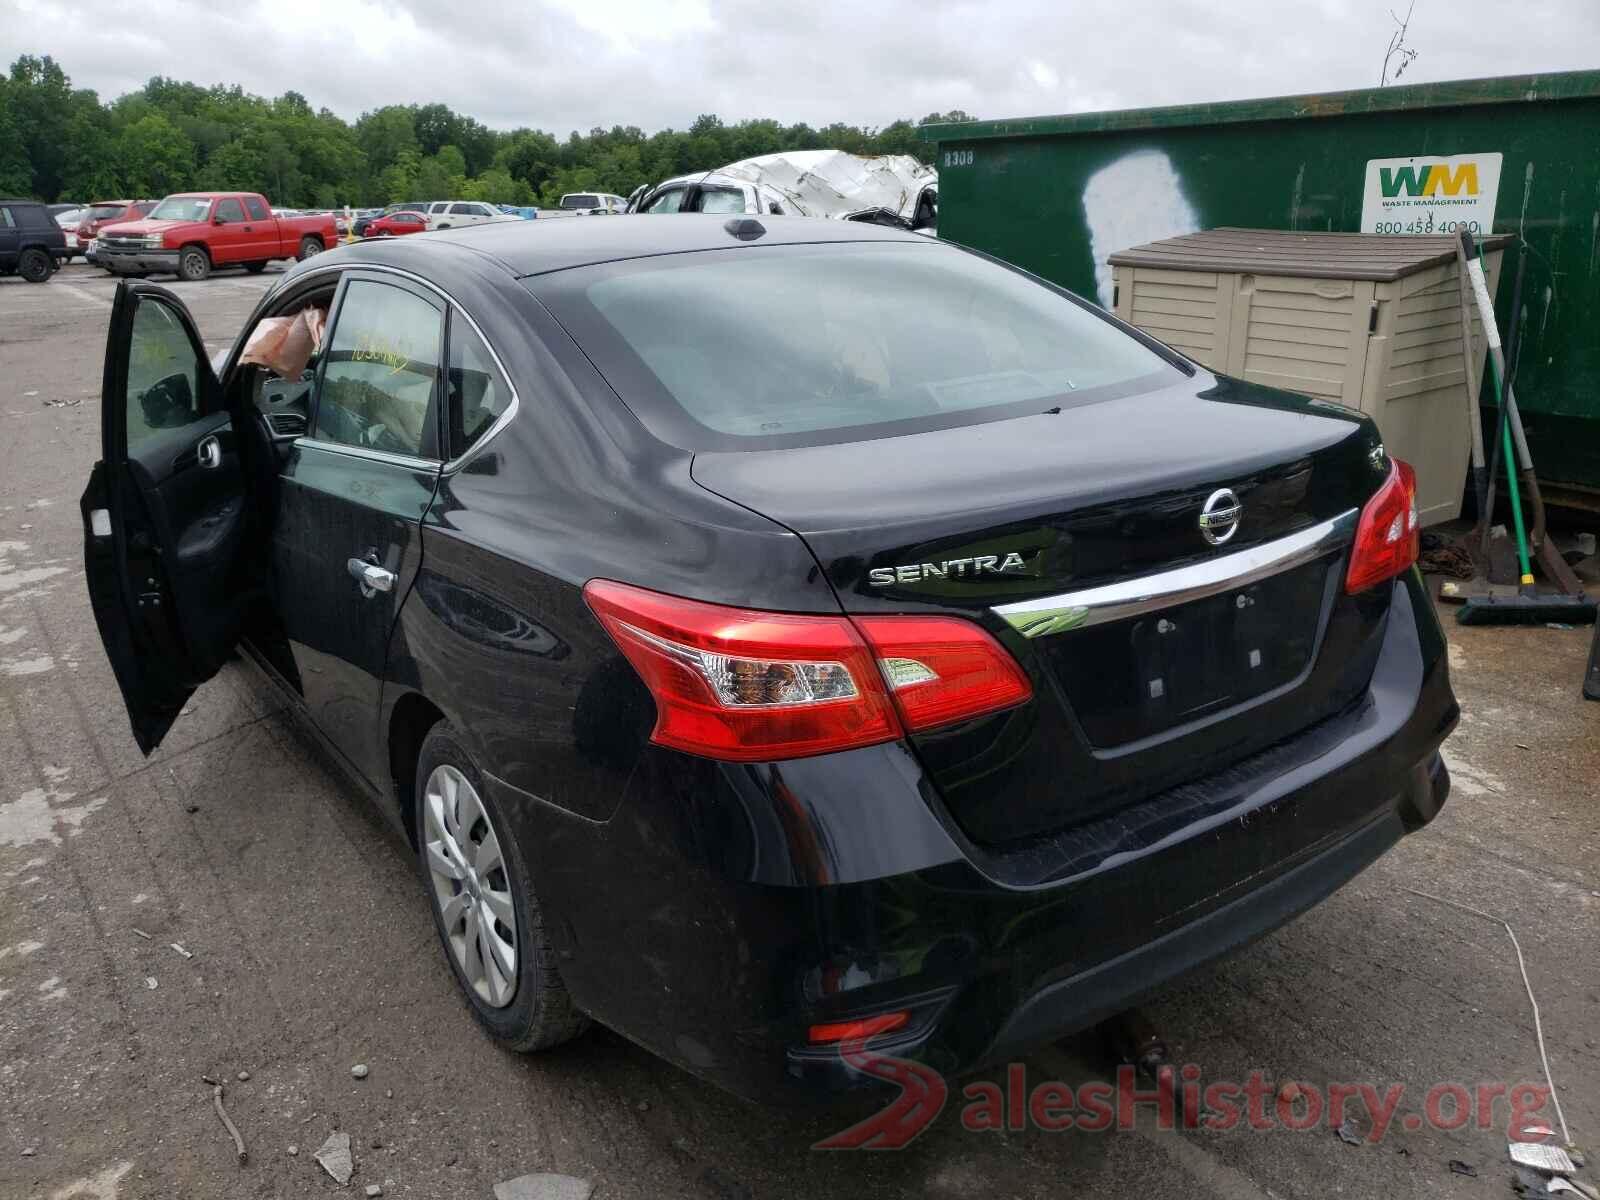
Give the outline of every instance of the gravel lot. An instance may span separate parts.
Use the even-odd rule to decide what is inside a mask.
[[[114,281],[80,264],[37,287],[0,279],[0,962],[0,1197],[299,1197],[338,1190],[311,1155],[334,1129],[350,1133],[357,1169],[347,1195],[379,1183],[385,1196],[488,1198],[495,1182],[538,1170],[592,1179],[597,1197],[1147,1196],[1310,1197],[1510,1196],[1502,1101],[1494,1130],[1407,1128],[1432,1084],[1539,1081],[1539,1061],[1527,1001],[1504,930],[1403,891],[1412,886],[1504,915],[1522,939],[1567,1120],[1580,1143],[1600,1145],[1600,708],[1578,698],[1588,631],[1447,628],[1464,723],[1446,747],[1456,787],[1444,815],[1326,903],[1235,958],[1189,978],[1147,1009],[1180,1063],[1199,1064],[1206,1080],[1335,1082],[1406,1086],[1395,1123],[1380,1144],[1347,1145],[1330,1131],[1158,1131],[1147,1106],[1127,1133],[963,1130],[959,1085],[933,1128],[900,1153],[817,1153],[808,1148],[843,1122],[762,1112],[714,1091],[601,1028],[544,1058],[507,1056],[480,1034],[446,971],[409,853],[303,737],[250,669],[236,664],[204,688],[155,757],[138,755],[98,640],[82,580],[78,498],[99,446],[101,358]],[[201,285],[177,285],[213,350],[229,343],[276,267],[260,278],[226,272]],[[1028,1083],[1107,1077],[1113,1067],[1088,1036],[1045,1051],[1026,1062]],[[227,1109],[250,1146],[241,1168],[201,1075],[225,1080]]]

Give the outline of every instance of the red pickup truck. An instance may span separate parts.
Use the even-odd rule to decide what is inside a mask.
[[[253,273],[262,270],[270,260],[294,257],[304,259],[339,244],[333,215],[274,218],[266,199],[259,194],[236,192],[176,193],[165,198],[141,220],[105,226],[96,237],[95,261],[113,274],[139,276],[165,272],[191,282],[205,279],[215,267],[242,266]]]

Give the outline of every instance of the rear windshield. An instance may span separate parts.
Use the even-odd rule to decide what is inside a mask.
[[[126,210],[127,206],[122,204],[109,204],[105,205],[96,205],[88,209],[84,219],[93,221],[108,220],[119,216]]]
[[[600,206],[600,196],[592,194],[574,194],[561,197],[560,206],[563,209],[595,208]]]
[[[931,240],[924,243],[867,243],[758,247],[646,258],[560,272],[529,281],[632,410],[663,439],[689,449],[752,449],[865,439],[1027,414],[1153,388],[1180,377],[1171,363],[1087,306],[1014,270]]]

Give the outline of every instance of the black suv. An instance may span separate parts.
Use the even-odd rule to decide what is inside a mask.
[[[0,275],[16,273],[28,282],[39,283],[47,281],[57,268],[58,262],[68,257],[65,235],[44,204],[30,200],[0,200]]]

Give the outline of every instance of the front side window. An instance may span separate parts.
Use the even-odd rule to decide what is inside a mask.
[[[436,403],[441,333],[441,311],[435,304],[404,288],[368,280],[352,280],[346,288],[327,353],[316,412],[316,439],[415,457],[438,458]]]
[[[868,242],[756,248],[635,259],[541,276],[527,282],[578,342],[630,408],[666,440],[689,449],[753,449],[909,433],[1074,406],[1154,388],[1180,378],[1177,366],[1085,306],[1027,276],[967,252],[920,238],[916,242]]]
[[[451,439],[450,455],[457,457],[483,436],[510,404],[510,390],[483,341],[469,322],[457,312],[451,315],[448,380]]]
[[[239,199],[228,198],[218,202],[216,213],[216,217],[225,223],[235,223],[244,221],[244,211]]]
[[[745,198],[743,192],[737,189],[723,188],[702,189],[698,211],[708,214],[736,214],[745,212]]]
[[[265,205],[259,197],[252,196],[246,198],[244,203],[252,220],[262,220],[267,218],[269,214]]]
[[[0,226],[7,228],[15,228],[16,223],[10,208],[6,207],[0,207]]]
[[[474,205],[463,203],[457,203],[450,206],[449,211],[452,214],[465,215],[477,215],[477,210]]]
[[[680,212],[687,189],[681,188],[675,188],[661,193],[645,207],[643,211],[650,214],[667,214]]]

